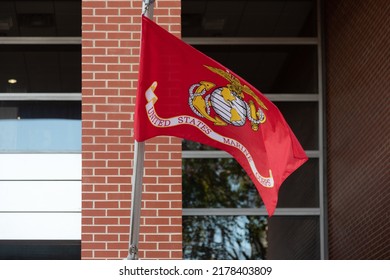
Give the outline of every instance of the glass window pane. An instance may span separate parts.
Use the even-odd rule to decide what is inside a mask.
[[[267,219],[262,216],[185,216],[183,219],[183,259],[208,260],[256,260],[265,258],[267,247]]]
[[[290,208],[301,207],[314,208],[319,207],[319,172],[318,159],[314,158],[310,158],[309,160],[289,176],[283,183],[279,191],[278,201],[277,208]]]
[[[183,219],[183,259],[198,259],[209,260],[218,259],[222,260],[239,259],[255,259],[312,260],[320,259],[320,251],[319,222],[318,217],[281,217],[275,216],[268,219],[262,216],[185,216]]]
[[[81,120],[81,101],[0,101],[0,119],[35,119],[40,118],[65,119],[74,119]]]
[[[319,217],[281,217],[275,216],[268,219],[268,242],[267,259],[298,260],[312,260],[320,259],[320,252]]]
[[[0,36],[28,36],[41,36],[45,37],[64,36],[81,36],[81,0],[55,0],[51,1],[0,1],[0,22],[2,27],[0,30]]]
[[[223,159],[183,159],[183,208],[248,208],[261,207],[263,203],[254,185],[246,173],[234,159],[228,158]],[[306,163],[289,176],[282,185],[280,189],[278,207],[318,207],[318,159],[310,159]]]
[[[184,37],[303,37],[316,36],[316,0],[276,0],[272,1],[266,0],[211,0],[207,1],[189,0],[182,0],[182,33]]]
[[[16,93],[21,92],[44,93],[67,92],[81,92],[81,46],[75,45],[20,45],[16,46],[10,45],[0,46],[0,93]],[[9,83],[10,78],[16,80],[16,83]]]
[[[221,158],[217,159],[183,159],[183,175],[182,179],[183,191],[183,208],[238,208],[259,207],[263,204],[254,185],[238,163],[232,158]]]
[[[79,120],[42,119],[32,119],[28,120],[0,120],[0,131],[2,132],[0,135],[0,152],[81,152],[81,121]]]
[[[317,53],[316,46],[308,45],[303,46],[295,45],[280,45],[282,46],[270,45],[193,45],[197,49],[216,60],[226,67],[233,71],[263,93],[308,93],[318,93],[318,76]]]
[[[66,241],[48,240],[2,240],[0,243],[0,260],[81,260],[81,241],[74,241],[70,240]]]
[[[318,150],[318,136],[319,132],[318,123],[318,102],[275,102],[275,104],[279,109],[295,135],[304,149],[307,150]]]
[[[81,105],[79,101],[0,101],[0,135],[0,152],[81,152]]]

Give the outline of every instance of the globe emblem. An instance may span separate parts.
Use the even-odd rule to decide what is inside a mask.
[[[217,114],[226,122],[233,125],[238,126],[243,126],[246,121],[246,114],[247,110],[246,103],[242,100],[237,97],[237,94],[226,87],[221,87],[216,89],[211,93],[210,100],[212,106]]]

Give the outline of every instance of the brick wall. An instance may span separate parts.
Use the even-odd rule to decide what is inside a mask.
[[[390,223],[389,152],[390,126],[389,107],[390,85],[390,47],[390,6],[388,0],[325,0],[325,9],[327,80],[327,116],[328,152],[327,157],[328,171],[329,243],[329,259],[390,259]]]
[[[129,232],[131,201],[131,181],[133,161],[133,115],[138,74],[142,0],[98,0],[92,1],[82,0],[82,157],[83,161],[82,196],[82,259],[112,259],[125,258],[128,253]],[[145,259],[178,259],[182,258],[181,201],[181,139],[166,137],[160,137],[148,141],[146,145],[144,183],[142,202],[140,244],[139,257]],[[169,1],[158,0],[155,7],[155,21],[176,35],[180,37],[180,0]]]

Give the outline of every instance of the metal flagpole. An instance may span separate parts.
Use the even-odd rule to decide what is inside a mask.
[[[138,245],[139,241],[140,221],[141,208],[142,196],[142,185],[144,165],[144,161],[145,143],[141,142],[135,141],[134,148],[134,152],[132,186],[132,197],[131,212],[130,229],[129,252],[127,258],[129,260],[138,260]],[[153,19],[153,12],[154,4],[155,0],[143,0],[142,13],[144,15],[150,19]]]

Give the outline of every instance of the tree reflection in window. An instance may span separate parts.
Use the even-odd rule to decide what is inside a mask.
[[[267,219],[262,216],[188,216],[183,218],[183,255],[184,259],[211,260],[215,259],[224,260],[252,260],[265,259],[267,248]]]
[[[218,158],[216,159],[183,159],[183,208],[244,208],[261,207],[263,203],[254,185],[239,164],[233,158]]]
[[[265,259],[267,244],[266,240],[267,228],[267,218],[260,216],[185,216],[183,220],[183,255],[185,259]],[[183,159],[183,208],[257,208],[263,205],[262,201],[254,185],[239,164],[233,158],[199,159]]]

